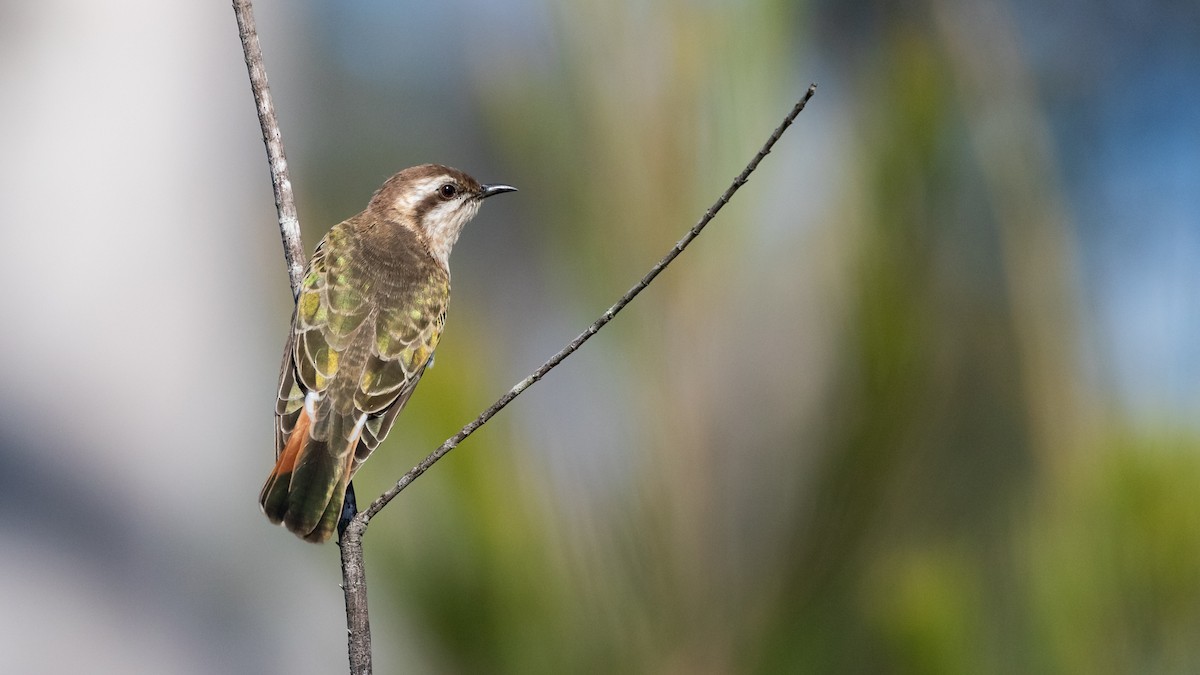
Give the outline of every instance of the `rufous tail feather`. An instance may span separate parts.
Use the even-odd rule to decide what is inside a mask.
[[[306,411],[302,411],[282,453],[264,487],[260,499],[263,510],[273,523],[281,523],[291,531],[309,542],[321,543],[329,539],[336,527],[341,511],[345,493],[353,468],[356,448],[361,431],[361,424],[356,424],[344,452],[331,452],[328,442],[312,438],[310,434],[311,421]],[[334,438],[341,437],[340,424],[334,423],[330,435]]]
[[[297,459],[308,439],[311,420],[306,410],[302,408],[294,428],[277,460],[276,464],[268,478],[260,494],[260,506],[270,521],[275,524],[282,523],[287,512],[290,483]]]

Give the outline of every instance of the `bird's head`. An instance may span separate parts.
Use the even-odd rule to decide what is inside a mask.
[[[387,219],[414,230],[443,264],[447,265],[450,252],[462,229],[478,212],[483,199],[517,189],[506,185],[483,185],[467,174],[454,168],[433,164],[424,164],[406,169],[388,179],[371,200],[368,210],[383,214]]]

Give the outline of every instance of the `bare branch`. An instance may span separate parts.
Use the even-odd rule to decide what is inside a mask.
[[[367,675],[372,672],[371,642],[362,538],[369,521],[404,489],[518,396],[578,349],[609,322],[643,290],[690,244],[742,186],[814,95],[816,87],[813,83],[744,169],[700,219],[647,274],[582,333],[423,460],[349,523],[339,541],[348,632],[348,655],[352,675]],[[279,223],[293,296],[298,296],[306,263],[297,214],[277,119],[269,90],[250,0],[234,0],[233,4],[271,172]]]
[[[338,544],[341,550],[341,561],[348,636],[348,653],[351,675],[369,675],[372,671],[371,637],[370,632],[364,559],[362,545],[362,536],[366,526],[366,521],[355,518],[350,523],[339,539]]]
[[[298,297],[306,265],[306,258],[279,126],[270,92],[254,20],[251,0],[234,0],[233,5],[250,81],[267,153],[289,281],[294,299]],[[371,673],[371,654],[366,582],[361,541],[362,527],[352,523],[347,534],[353,535],[353,545],[342,546],[342,565],[348,632],[348,653],[351,672],[358,675]]]
[[[517,397],[578,349],[610,321],[643,290],[691,243],[743,185],[815,93],[816,84],[812,84],[804,95],[795,105],[744,169],[691,229],[647,272],[645,276],[583,332],[531,374],[520,382],[402,477],[394,486],[386,491],[354,519],[362,522],[364,531],[367,523],[405,488]]]
[[[233,0],[233,6],[237,20],[246,63],[268,158],[289,280],[294,298],[298,296],[306,264],[306,260],[297,213],[280,131],[268,85],[262,54],[254,20],[251,0]]]

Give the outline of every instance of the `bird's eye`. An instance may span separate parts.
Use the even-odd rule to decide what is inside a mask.
[[[448,183],[442,185],[439,189],[439,193],[443,199],[450,199],[457,194],[457,188],[453,183]]]

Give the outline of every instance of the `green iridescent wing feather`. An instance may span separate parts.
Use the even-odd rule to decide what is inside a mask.
[[[399,411],[404,406],[422,375],[440,338],[445,319],[445,309],[449,294],[448,278],[439,275],[426,283],[413,288],[408,301],[380,310],[376,319],[374,340],[355,395],[356,408],[370,413],[356,452],[356,464],[361,464],[388,433]]]

